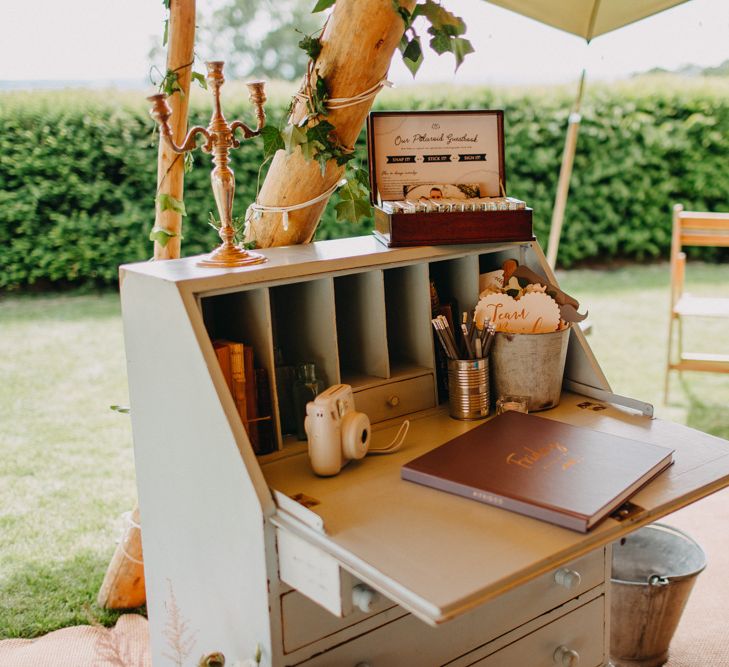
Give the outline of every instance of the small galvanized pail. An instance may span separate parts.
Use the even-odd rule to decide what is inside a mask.
[[[490,408],[489,377],[488,358],[466,360],[448,359],[449,412],[450,416],[457,419],[466,420],[480,419],[488,416]]]
[[[491,370],[496,398],[507,394],[529,396],[528,411],[532,412],[549,409],[559,404],[570,331],[569,327],[560,331],[538,334],[510,333],[500,332],[496,334],[491,352]]]
[[[611,588],[611,637],[610,652],[612,664],[616,667],[657,667],[666,663],[670,643],[697,576],[706,567],[706,557],[702,549],[692,538],[675,528],[661,524],[652,524],[642,528],[613,544]]]

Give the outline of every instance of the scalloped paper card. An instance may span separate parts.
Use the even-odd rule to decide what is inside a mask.
[[[501,293],[490,294],[481,298],[476,306],[475,315],[476,324],[481,329],[486,318],[493,322],[497,331],[512,333],[547,333],[557,330],[560,320],[560,313],[558,305],[551,297],[544,293],[535,292],[523,295],[518,301],[508,295]]]

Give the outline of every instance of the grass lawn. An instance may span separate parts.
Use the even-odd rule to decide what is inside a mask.
[[[124,351],[117,294],[94,296],[60,296],[6,297],[0,301],[0,453],[0,637],[33,637],[63,626],[96,621],[109,624],[116,617],[96,607],[96,595],[122,527],[121,514],[134,506],[135,490],[129,417],[110,411],[109,405],[127,403]],[[672,378],[670,402],[663,405],[663,382],[667,341],[668,267],[664,264],[626,267],[613,270],[564,272],[559,276],[564,289],[574,295],[589,312],[593,330],[588,339],[615,392],[655,403],[657,415],[729,438],[729,375],[686,373]],[[704,321],[686,328],[685,337],[693,351],[723,346],[712,351],[729,353],[727,326],[719,321]],[[729,266],[689,266],[690,287],[696,292],[729,296]]]
[[[135,504],[135,488],[129,417],[109,410],[110,404],[127,404],[126,372],[118,295],[110,293],[100,296],[39,296],[0,299],[0,600],[0,637],[32,637],[60,627],[95,621],[110,623],[117,617],[97,607],[94,600],[122,527],[120,515]]]
[[[729,440],[729,374],[685,372],[681,376],[675,370],[671,374],[668,403],[664,403],[664,384],[668,334],[669,292],[669,269],[667,264],[651,264],[607,270],[577,270],[558,274],[561,287],[580,301],[581,310],[587,309],[594,329],[587,339],[614,392],[653,403],[657,417],[685,424]],[[684,323],[684,351],[729,354],[729,321],[716,318],[695,318]],[[729,265],[707,265],[688,262],[686,290],[696,295],[729,297]]]

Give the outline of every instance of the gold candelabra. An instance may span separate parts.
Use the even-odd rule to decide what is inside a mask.
[[[238,119],[228,124],[221,110],[220,90],[225,80],[223,73],[224,61],[206,62],[208,83],[214,98],[214,107],[208,127],[193,126],[188,132],[181,145],[175,143],[169,121],[172,112],[165,94],[157,94],[146,98],[153,104],[150,114],[159,124],[161,137],[175,153],[183,154],[196,149],[196,137],[201,134],[207,140],[201,147],[204,152],[213,154],[212,160],[215,166],[211,173],[212,188],[221,223],[219,234],[223,243],[197,264],[202,266],[215,267],[236,267],[265,262],[266,258],[261,254],[248,251],[234,243],[235,233],[232,222],[232,214],[235,185],[234,173],[229,164],[230,150],[240,147],[240,141],[235,138],[235,130],[242,129],[244,140],[259,135],[266,122],[264,107],[266,99],[264,81],[253,81],[246,84],[256,113],[257,125],[254,131]]]

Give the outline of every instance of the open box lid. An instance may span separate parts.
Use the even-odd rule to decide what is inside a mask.
[[[473,196],[489,197],[506,196],[503,115],[502,110],[455,110],[451,111],[395,111],[371,112],[368,117],[367,130],[371,202],[378,205],[383,201],[400,200],[408,196],[429,196],[429,192],[421,192],[418,188],[433,185],[477,185],[480,193]],[[446,191],[441,196],[450,196]]]

